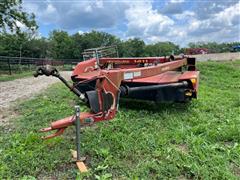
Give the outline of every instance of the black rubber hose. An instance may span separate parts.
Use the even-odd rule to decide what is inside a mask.
[[[46,66],[48,67],[39,67],[36,71],[36,73],[34,73],[34,77],[37,77],[42,75],[51,76],[51,75],[60,79],[65,85],[66,86],[76,95],[84,102],[87,102],[87,100],[84,94],[82,93],[77,89],[73,86],[68,83],[67,80],[64,79],[59,73],[57,69],[51,66]]]
[[[121,96],[125,96],[130,95],[137,92],[142,91],[146,91],[157,90],[163,88],[170,87],[174,87],[179,88],[188,87],[188,85],[187,81],[183,81],[181,82],[165,84],[152,85],[148,85],[135,87],[121,86],[120,88],[121,92]]]

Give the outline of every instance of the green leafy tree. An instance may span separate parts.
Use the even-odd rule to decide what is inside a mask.
[[[38,38],[32,39],[27,43],[26,43],[25,47],[26,51],[24,51],[26,55],[26,57],[41,58],[46,58],[48,54],[47,55],[49,47],[49,42],[46,38],[42,37],[43,38]]]
[[[38,27],[35,20],[35,16],[32,12],[32,14],[29,14],[23,11],[22,8],[21,3],[22,5],[22,0],[1,0],[0,3],[0,32],[6,32],[8,29],[13,32],[16,31],[18,34],[20,31],[20,27],[19,23],[21,23],[26,26],[26,27],[32,31],[35,31]]]
[[[116,45],[120,45],[121,42],[120,39],[115,36],[108,33],[95,31],[91,31],[91,32],[81,34],[77,33],[72,36],[72,37],[74,44],[74,50],[73,55],[74,53],[74,58],[78,58],[81,57],[81,53],[82,53],[84,49],[100,47],[105,46]]]
[[[16,34],[11,34],[4,33],[0,34],[0,46],[1,52],[0,50],[0,55],[5,56],[20,56],[21,55],[23,51],[22,51],[23,49],[26,50],[25,47],[26,43],[28,43],[29,39],[28,40],[28,35],[26,33]]]
[[[180,53],[180,50],[179,46],[174,44],[175,43],[169,42],[157,42],[159,43],[151,44],[147,45],[145,48],[145,56],[168,56],[172,54],[176,54],[176,55]]]
[[[145,45],[144,41],[138,38],[133,38],[135,39],[130,39],[124,42],[123,41],[121,48],[123,49],[120,49],[120,55],[124,57],[139,57],[144,56],[144,51]]]
[[[85,49],[90,48],[94,48],[104,46],[108,46],[110,45],[119,43],[120,41],[117,37],[108,33],[104,32],[94,31],[90,31],[92,32],[82,34],[82,48]]]
[[[60,31],[54,30],[54,31],[50,33],[49,42],[50,40],[49,47],[50,45],[49,56],[55,59],[69,59],[73,58],[73,51],[74,45],[73,47],[73,42],[72,38],[68,35],[68,33],[64,31]]]
[[[83,52],[82,42],[83,43],[82,39],[82,35],[78,33],[75,34],[71,36],[73,43],[73,48],[74,46],[73,51],[73,55],[74,59],[76,58],[80,58],[82,57],[81,53]]]

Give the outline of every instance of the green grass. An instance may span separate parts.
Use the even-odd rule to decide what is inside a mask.
[[[120,109],[115,119],[107,122],[98,123],[94,128],[86,128],[82,131],[81,140],[82,154],[88,157],[87,165],[90,171],[84,175],[80,174],[71,159],[70,149],[74,149],[74,127],[68,128],[63,136],[44,141],[40,139],[41,133],[38,133],[38,129],[48,126],[50,122],[73,114],[73,104],[79,104],[78,100],[61,84],[54,85],[43,94],[18,106],[16,110],[22,115],[14,120],[10,133],[7,127],[0,129],[0,179],[9,178],[42,179],[51,178],[72,179],[85,177],[91,179],[139,179],[164,179],[168,178],[191,179],[240,179],[240,173],[240,72],[240,61],[234,62],[206,62],[197,64],[201,74],[201,79],[199,93],[199,99],[186,104],[156,104],[148,102],[140,102],[125,100],[120,100]],[[85,106],[81,104],[82,111],[87,110]]]
[[[36,66],[30,66],[32,67],[28,69],[24,68],[23,69],[21,73],[20,70],[12,70],[12,76],[11,74],[10,76],[8,71],[1,71],[0,69],[0,82],[9,81],[22,78],[26,77],[30,77],[34,75],[33,74],[37,68]],[[72,66],[70,65],[64,65],[64,67],[60,66],[55,67],[60,71],[68,71],[72,70]]]
[[[25,71],[21,73],[15,73],[11,75],[7,74],[0,74],[0,82],[7,81],[9,81],[21,78],[33,76],[33,71]]]

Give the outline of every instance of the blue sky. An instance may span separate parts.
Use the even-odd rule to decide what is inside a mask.
[[[190,42],[203,41],[229,42],[236,41],[240,41],[240,0],[168,0],[154,0],[150,1],[144,0],[94,0],[90,1],[70,0],[23,0],[23,7],[27,12],[36,14],[36,19],[39,25],[39,35],[48,37],[49,32],[55,29],[65,30],[71,34],[79,32],[80,33],[87,32],[95,30],[108,32],[118,36],[123,39],[138,37],[142,39],[147,43],[152,43],[160,41],[170,41],[184,46]]]

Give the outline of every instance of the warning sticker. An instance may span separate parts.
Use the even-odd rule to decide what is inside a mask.
[[[141,71],[136,71],[138,72],[134,72],[134,77],[138,77],[141,76]]]
[[[124,75],[124,80],[131,79],[134,77],[133,72],[125,72]]]

